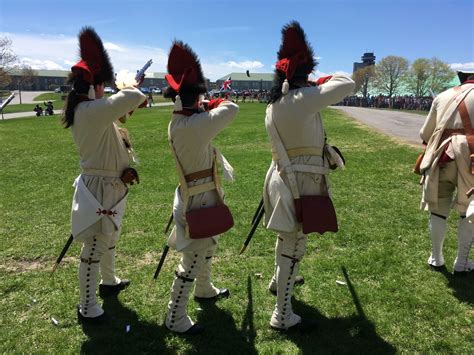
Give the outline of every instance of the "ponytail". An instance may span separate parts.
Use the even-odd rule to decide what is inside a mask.
[[[66,103],[64,108],[64,112],[61,121],[64,126],[64,128],[68,128],[72,126],[74,122],[74,117],[75,109],[79,102],[80,102],[77,94],[75,89],[72,89],[72,90],[68,95]]]
[[[75,110],[78,104],[84,100],[83,95],[87,96],[90,84],[85,81],[81,75],[71,74],[69,80],[73,87],[72,91],[69,93],[65,104],[64,111],[61,121],[65,128],[68,128],[72,126],[74,122],[74,118]]]

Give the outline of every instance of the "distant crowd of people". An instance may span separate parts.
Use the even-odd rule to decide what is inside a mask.
[[[349,96],[337,105],[346,106],[351,106],[375,108],[382,108],[399,109],[410,110],[429,111],[433,100],[433,98],[429,96],[423,97],[418,97],[409,95],[401,96],[394,96],[390,97],[385,95],[380,95],[376,96],[369,96],[365,98],[361,96]]]
[[[244,90],[242,91],[232,91],[208,93],[209,94],[205,95],[207,99],[210,99],[218,97],[227,99],[232,101],[236,103],[241,102],[245,103],[246,102],[253,102],[268,103],[270,99],[270,90]]]

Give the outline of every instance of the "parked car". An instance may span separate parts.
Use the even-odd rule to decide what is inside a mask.
[[[153,94],[157,94],[158,95],[162,94],[162,90],[159,88],[153,88],[152,91]]]
[[[61,93],[61,88],[59,87],[55,89],[54,92],[57,93]]]
[[[141,92],[145,94],[149,94],[150,93],[150,89],[146,87],[141,87],[139,88]]]
[[[115,90],[113,88],[109,87],[105,87],[104,89],[104,93],[115,93]]]

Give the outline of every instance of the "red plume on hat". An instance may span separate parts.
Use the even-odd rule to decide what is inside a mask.
[[[285,82],[282,89],[283,93],[288,93],[289,84],[286,83],[293,78],[296,74],[299,76],[303,75],[305,76],[309,75],[317,64],[314,58],[314,53],[311,45],[307,42],[305,32],[297,21],[293,21],[282,28],[282,43],[278,52],[278,60],[275,66],[277,72],[284,74],[285,78]]]
[[[92,85],[95,84],[113,81],[114,75],[113,68],[107,52],[104,47],[101,39],[92,27],[87,26],[82,28],[79,34],[79,43],[81,60],[71,68],[73,74],[73,78],[81,73],[84,80]]]

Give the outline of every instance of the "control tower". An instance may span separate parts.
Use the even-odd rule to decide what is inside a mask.
[[[354,73],[358,70],[371,65],[375,65],[375,61],[376,57],[373,52],[367,52],[366,54],[365,52],[361,58],[362,62],[354,62],[353,65],[353,73]]]

